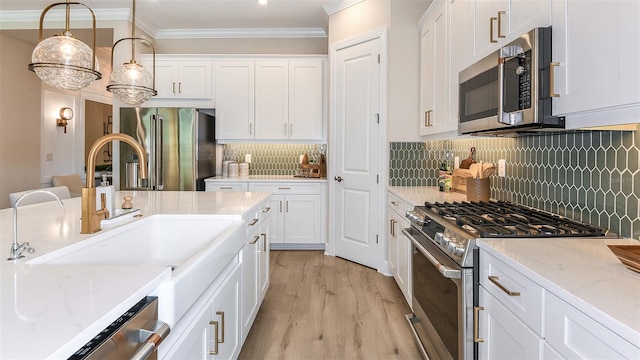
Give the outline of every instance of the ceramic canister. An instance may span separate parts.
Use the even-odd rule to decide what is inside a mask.
[[[233,162],[228,164],[228,177],[237,177],[238,175],[238,170],[239,168],[238,163]]]
[[[229,164],[233,162],[234,161],[228,160],[226,160],[222,162],[222,176],[225,177],[229,176],[228,173]]]
[[[239,176],[248,176],[249,174],[249,163],[244,162],[240,162],[242,163],[239,163]]]

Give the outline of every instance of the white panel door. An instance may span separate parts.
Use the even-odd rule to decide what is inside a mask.
[[[288,62],[284,61],[259,61],[255,63],[255,115],[256,139],[288,139],[290,130],[288,121],[289,102]]]
[[[284,201],[285,195],[272,195],[269,201],[269,206],[271,209],[271,213],[267,221],[269,222],[269,243],[285,243],[284,235],[285,205]]]
[[[177,91],[179,96],[183,98],[200,99],[212,99],[212,61],[178,61],[178,80]]]
[[[176,96],[176,80],[178,76],[177,71],[177,62],[172,60],[170,61],[157,60],[155,64],[155,88],[158,93],[156,98],[172,98]],[[143,65],[149,72],[153,71],[153,62],[149,61],[143,61]]]
[[[336,220],[335,237],[335,255],[374,268],[378,267],[377,229],[378,225],[378,210],[381,206],[378,192],[380,191],[377,181],[379,170],[378,152],[379,142],[379,126],[377,122],[380,100],[380,65],[377,60],[380,53],[380,39],[376,38],[341,49],[336,52],[335,79],[335,122],[336,126],[335,153],[335,214]]]
[[[323,121],[324,117],[323,94],[323,69],[324,65],[322,61],[297,61],[289,63],[289,135],[290,139],[311,140],[321,140],[323,137]]]
[[[321,243],[320,234],[321,204],[320,195],[286,195],[285,200],[284,209],[286,214],[285,219],[285,243],[291,244],[310,243]]]

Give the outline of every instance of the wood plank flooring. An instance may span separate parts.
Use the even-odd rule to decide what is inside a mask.
[[[239,359],[381,359],[421,359],[409,327],[404,316],[411,311],[392,277],[387,277],[371,269],[336,257],[326,256],[320,251],[272,251],[270,259],[270,286],[260,310],[240,354]]]

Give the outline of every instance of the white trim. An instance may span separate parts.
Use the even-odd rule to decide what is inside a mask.
[[[11,23],[32,22],[38,23],[43,10],[5,10],[0,12],[0,23],[5,24]],[[130,8],[116,8],[112,9],[92,9],[96,17],[97,21],[120,20],[129,20],[130,12]],[[80,21],[91,21],[92,19],[90,12],[86,8],[78,6],[71,9],[71,13],[70,17],[71,21],[79,20]],[[45,24],[48,21],[65,21],[66,15],[65,10],[59,9],[52,9],[47,14],[44,20]]]
[[[162,29],[155,32],[155,39],[187,39],[210,38],[327,38],[327,34],[325,30],[321,28],[227,28],[223,29]]]
[[[388,61],[389,57],[388,28],[383,27],[330,45],[329,54],[330,76],[330,113],[329,126],[330,130],[328,142],[329,149],[336,149],[332,142],[336,138],[335,113],[336,101],[335,97],[336,73],[336,61],[337,51],[368,41],[379,39],[381,60],[380,71],[379,97],[380,111],[379,138],[380,144],[378,153],[380,178],[378,185],[378,191],[379,209],[377,210],[379,219],[377,232],[379,241],[378,245],[378,260],[377,271],[386,275],[390,273],[385,259],[386,247],[385,213],[386,201],[385,197],[387,176],[386,163],[387,156],[385,152],[388,147],[387,142],[388,94]],[[335,208],[335,182],[329,181],[336,175],[335,162],[330,161],[327,170],[329,201],[328,235],[329,242],[325,250],[325,254],[335,256],[335,233],[336,229]],[[337,153],[332,156],[339,156]]]
[[[323,6],[324,9],[328,16],[330,16],[345,9],[364,1],[365,0],[340,0],[342,1],[337,1]]]

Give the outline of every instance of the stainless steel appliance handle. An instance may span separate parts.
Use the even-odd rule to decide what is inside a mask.
[[[158,130],[156,134],[159,134],[159,142],[158,147],[156,151],[156,164],[157,180],[156,178],[157,186],[157,190],[163,190],[164,185],[163,170],[163,155],[164,143],[163,122],[164,120],[162,116],[158,116],[156,124]]]
[[[409,239],[410,239],[413,244],[438,270],[444,277],[454,279],[461,279],[461,271],[456,269],[452,269],[443,265],[432,255],[416,240],[414,238],[406,229],[402,229],[402,233]]]
[[[164,323],[158,322],[156,327],[157,329],[154,333],[146,330],[140,329],[139,334],[140,337],[146,337],[143,343],[130,358],[132,360],[141,360],[148,359],[151,354],[156,351],[158,347],[170,332],[170,327]]]
[[[505,121],[503,117],[504,105],[504,70],[505,72],[504,65],[504,59],[500,57],[498,68],[498,110],[497,119],[499,123],[509,124],[509,121]]]

